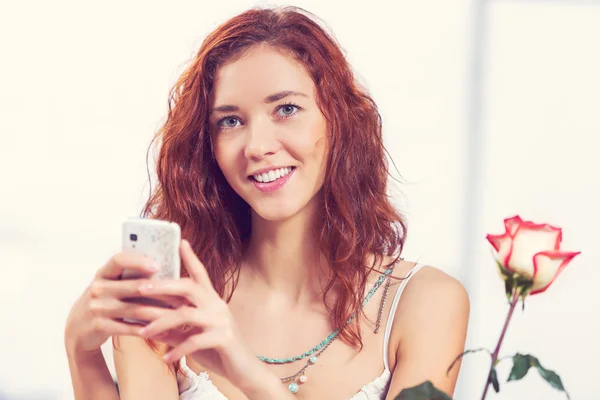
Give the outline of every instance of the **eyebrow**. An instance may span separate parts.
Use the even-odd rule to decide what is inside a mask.
[[[308,97],[308,95],[300,92],[287,90],[289,91],[281,91],[270,95],[265,98],[264,102],[268,104],[278,101],[286,97],[291,96],[299,96]],[[224,105],[213,108],[209,113],[218,112],[230,112],[239,111],[239,107],[232,105]]]

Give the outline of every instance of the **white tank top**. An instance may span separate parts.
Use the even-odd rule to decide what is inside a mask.
[[[383,353],[384,369],[383,373],[374,380],[366,384],[353,396],[348,400],[382,400],[386,397],[391,379],[391,373],[388,359],[390,334],[392,329],[394,317],[401,294],[410,279],[423,265],[421,264],[416,264],[401,283],[395,294],[390,310],[386,326],[384,337]],[[213,384],[209,377],[207,372],[202,372],[198,374],[194,373],[187,365],[184,356],[180,363],[181,368],[177,378],[179,391],[179,400],[228,400]]]

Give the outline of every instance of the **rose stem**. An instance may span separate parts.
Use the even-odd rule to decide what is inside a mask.
[[[502,331],[495,349],[492,355],[491,365],[484,390],[481,400],[485,400],[489,386],[491,382],[491,378],[492,370],[495,368],[501,346],[505,336],[507,329],[515,308],[518,302],[519,298],[519,291],[515,288],[513,292],[513,296],[510,305],[509,311],[503,327]]]

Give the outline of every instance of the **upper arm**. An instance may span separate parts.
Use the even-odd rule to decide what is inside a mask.
[[[120,398],[124,400],[135,399],[177,400],[179,396],[177,381],[172,368],[163,361],[160,354],[152,349],[143,338],[130,336],[119,336],[115,341],[116,349],[113,345],[114,362],[119,386]]]
[[[447,370],[456,357],[464,351],[470,308],[468,294],[460,282],[441,271],[430,267],[423,267],[407,284],[400,300],[394,321],[394,326],[397,337],[392,339],[392,343],[397,343],[397,356],[388,398],[393,399],[402,389],[415,386],[428,380],[437,388],[450,395],[453,394],[460,366],[458,361],[448,375]]]

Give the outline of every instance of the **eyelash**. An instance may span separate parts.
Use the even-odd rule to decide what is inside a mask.
[[[277,106],[276,111],[276,112],[280,110],[285,107],[292,106],[290,107],[295,107],[297,110],[293,114],[285,116],[280,116],[279,118],[285,119],[290,118],[297,114],[297,112],[302,110],[302,107],[301,107],[296,104],[292,102],[288,102]],[[217,123],[217,127],[220,129],[231,129],[236,127],[224,127],[220,125],[226,120],[232,118],[234,118],[239,121],[239,118],[234,114],[230,114],[221,118]]]

